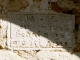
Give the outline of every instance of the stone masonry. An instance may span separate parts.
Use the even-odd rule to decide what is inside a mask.
[[[0,49],[11,50],[17,54],[21,57],[26,59],[27,60],[33,60],[31,59],[38,60],[71,60],[80,60],[80,42],[80,1],[78,0],[0,0]]]

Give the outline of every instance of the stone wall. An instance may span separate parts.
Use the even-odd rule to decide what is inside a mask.
[[[9,13],[11,14],[10,12],[14,12],[12,14],[15,14],[15,13],[22,13],[23,14],[24,13],[26,15],[25,13],[26,12],[26,13],[47,13],[47,14],[63,14],[64,15],[66,14],[68,16],[70,15],[71,16],[75,15],[75,18],[73,17],[73,21],[75,19],[75,23],[72,24],[74,25],[74,30],[71,30],[72,33],[73,35],[73,40],[75,41],[73,43],[74,43],[74,46],[73,47],[71,47],[71,51],[68,52],[75,54],[77,56],[79,57],[80,55],[76,54],[77,52],[79,53],[80,52],[80,41],[79,40],[80,40],[80,33],[79,32],[80,32],[80,1],[79,0],[0,0],[0,47],[1,49],[6,49],[9,48],[8,46],[9,46],[9,41],[7,42],[7,40],[9,40],[10,34],[8,33],[10,30],[9,30],[10,25],[9,24],[10,21],[9,21],[9,18],[11,20],[11,19],[14,20],[15,17],[11,17],[11,15],[8,15]],[[42,58],[42,56],[38,57],[38,59],[47,60],[45,59],[47,57],[48,60],[51,59],[51,56],[54,56],[54,55],[51,55],[51,56],[49,54],[51,54],[50,51],[52,52],[56,52],[56,54],[58,53],[56,51],[59,51],[59,52],[64,53],[62,52],[63,50],[60,50],[61,48],[59,48],[57,50],[56,49],[53,51],[53,49],[49,50],[49,52],[47,51],[45,52],[41,50],[36,50],[34,51],[33,49],[32,51],[26,51],[26,52],[25,51],[20,51],[18,50],[18,51],[15,51],[17,54],[21,56],[23,55],[24,56],[25,55],[28,53],[29,55],[26,56],[32,57],[33,56],[34,57],[35,55],[37,56],[41,54],[44,54],[47,53],[47,55],[44,55],[45,58]],[[69,49],[66,48],[63,48],[64,50],[67,50],[64,52],[69,53],[67,52]],[[15,33],[14,30],[12,31],[13,32],[13,35]],[[57,57],[54,60],[58,60]],[[47,57],[49,55],[50,57]],[[16,24],[18,24],[17,22]],[[72,20],[72,17],[71,20]],[[55,54],[55,53],[52,53]],[[29,56],[32,55],[32,56]],[[63,56],[63,55],[60,55]],[[28,58],[28,57],[25,57]],[[68,17],[69,18],[69,17]],[[29,22],[30,23],[30,22]],[[58,25],[59,26],[59,25]],[[13,26],[14,27],[14,26]],[[10,48],[11,49],[11,48]],[[49,54],[48,54],[49,53]],[[58,55],[59,55],[59,54]],[[66,54],[65,54],[66,55]],[[59,57],[58,57],[59,58]],[[35,58],[34,58],[35,59]],[[36,58],[37,59],[37,58]],[[53,59],[53,58],[52,59]],[[67,59],[67,58],[66,58]]]

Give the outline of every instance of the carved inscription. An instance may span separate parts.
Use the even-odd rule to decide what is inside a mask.
[[[9,14],[9,19],[11,23],[10,26],[10,32],[11,30],[10,35],[11,33],[10,38],[11,43],[10,41],[10,43],[11,47],[16,48],[14,47],[25,48],[47,48],[62,47],[71,47],[73,44],[73,38],[74,22],[74,15],[58,14],[26,14],[28,13],[24,14],[16,14],[12,13],[14,14]]]

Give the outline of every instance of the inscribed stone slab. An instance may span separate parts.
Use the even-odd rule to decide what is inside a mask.
[[[8,18],[9,16],[8,20],[10,21],[10,47],[15,48],[52,48],[57,47],[55,48],[62,47],[72,47],[73,43],[73,37],[74,23],[75,19],[74,21],[75,18],[74,15],[64,14],[54,14],[38,13],[9,13],[8,16],[9,14]]]

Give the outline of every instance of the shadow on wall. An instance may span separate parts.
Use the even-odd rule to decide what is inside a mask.
[[[39,14],[21,13],[23,14],[19,13],[9,13],[8,18],[7,22],[8,20],[10,23],[10,32],[11,36],[10,34],[11,44],[12,42],[11,47],[15,48],[19,47],[22,48],[20,47],[25,48],[25,47],[28,48],[45,48],[43,49],[50,48],[58,48],[58,50],[61,48],[65,49],[65,50],[70,52],[72,53],[71,49],[72,50],[73,50],[74,44],[74,38],[73,34],[74,35],[73,33],[75,21],[74,19],[75,19],[74,15],[60,14],[43,14],[39,13]],[[15,47],[15,43],[13,42],[17,41],[18,44],[17,43]],[[22,40],[25,42],[23,43],[19,42]],[[18,45],[20,43],[20,44],[24,44],[22,46]],[[76,55],[78,56],[77,53]]]

